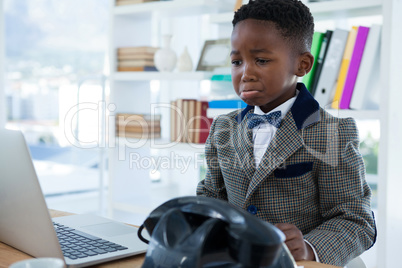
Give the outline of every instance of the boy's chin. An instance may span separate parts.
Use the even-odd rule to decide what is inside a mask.
[[[242,99],[244,103],[245,102],[247,105],[252,106],[263,106],[264,104],[254,101],[247,99]]]

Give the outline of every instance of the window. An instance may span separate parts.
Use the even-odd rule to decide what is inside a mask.
[[[80,102],[99,106],[104,100],[105,86],[104,75],[107,48],[108,12],[109,0],[61,0],[57,1],[45,0],[4,0],[5,32],[5,85],[7,121],[6,128],[21,129],[25,134],[43,190],[48,202],[55,200],[59,197],[74,194],[89,195],[98,193],[103,173],[99,168],[100,164],[105,161],[99,148],[93,149],[85,148],[85,141],[92,141],[99,138],[99,129],[98,110],[84,109],[83,104],[76,105]],[[71,142],[66,135],[70,131],[78,135],[80,142]]]

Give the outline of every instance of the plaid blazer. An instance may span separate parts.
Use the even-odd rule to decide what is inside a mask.
[[[293,223],[302,231],[305,239],[313,245],[321,262],[341,266],[371,247],[376,240],[376,227],[370,204],[371,198],[371,191],[365,179],[365,166],[359,150],[359,140],[357,128],[352,118],[342,119],[331,116],[321,108],[302,83],[297,83],[299,93],[292,107],[286,115],[266,151],[257,170],[254,165],[252,131],[247,128],[247,114],[253,111],[252,106],[216,118],[213,123],[206,143],[205,154],[207,165],[207,173],[205,179],[200,182],[197,188],[197,194],[226,200],[230,203],[246,210],[269,223]]]

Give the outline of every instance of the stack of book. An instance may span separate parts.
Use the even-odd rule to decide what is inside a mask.
[[[354,26],[348,30],[341,29],[329,30],[324,33],[317,32],[314,34],[311,52],[315,58],[315,62],[310,73],[303,78],[303,81],[312,94],[323,108],[342,109],[378,109],[379,105],[379,65],[381,33],[381,25],[372,25],[371,27],[359,26]]]
[[[148,2],[158,1],[160,0],[116,0],[116,6],[126,5],[137,4]]]
[[[117,49],[117,71],[157,71],[157,70],[154,64],[154,54],[158,49],[157,47],[143,46],[138,47],[123,47]]]
[[[160,121],[162,116],[158,114],[138,114],[120,113],[116,115],[115,119],[116,123],[116,136],[120,137],[133,138],[143,139],[154,138],[161,138],[161,126]]]
[[[207,117],[208,101],[201,101],[193,99],[178,99],[171,102],[171,114],[170,112],[171,120],[171,141],[175,142],[192,143],[200,144],[205,143],[207,138],[209,134],[210,127],[213,119]]]

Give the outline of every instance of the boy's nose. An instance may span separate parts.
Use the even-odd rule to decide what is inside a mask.
[[[248,64],[244,64],[243,66],[244,70],[243,68],[242,80],[245,82],[249,81],[253,81],[257,80],[257,78],[254,72],[252,67]]]

